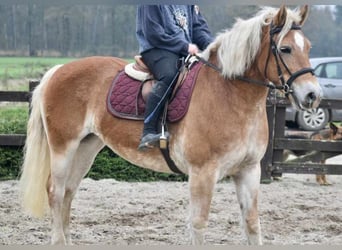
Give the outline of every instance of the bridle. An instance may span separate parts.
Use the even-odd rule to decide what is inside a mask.
[[[267,78],[267,70],[271,52],[272,52],[273,55],[275,59],[277,68],[278,76],[281,83],[281,89],[284,90],[285,94],[287,95],[292,93],[293,91],[291,87],[294,80],[298,77],[305,74],[310,73],[314,76],[314,69],[312,68],[303,68],[293,73],[291,72],[280,53],[278,48],[274,39],[274,35],[280,33],[283,27],[284,26],[274,26],[273,21],[270,26],[270,48],[267,59],[264,73],[266,80]],[[284,66],[285,70],[289,73],[290,77],[286,82],[283,75],[283,72],[281,68],[280,63]],[[294,24],[291,26],[291,30],[301,30],[301,26]]]
[[[300,76],[305,74],[310,73],[314,75],[314,68],[304,68],[292,73],[285,62],[283,58],[279,52],[277,45],[274,39],[275,34],[280,33],[284,26],[274,26],[273,21],[270,25],[270,48],[268,54],[264,74],[266,80],[267,78],[267,70],[271,54],[271,51],[275,59],[277,68],[278,75],[281,85],[276,85],[271,82],[266,82],[248,78],[239,76],[235,77],[236,79],[250,83],[261,85],[269,88],[274,89],[283,90],[286,96],[293,93],[292,84],[296,78]],[[199,61],[208,66],[221,73],[222,71],[218,66],[212,63],[197,55],[195,55]],[[285,81],[281,67],[280,62],[289,74],[290,75],[289,80]],[[301,26],[293,24],[290,30],[301,30]]]

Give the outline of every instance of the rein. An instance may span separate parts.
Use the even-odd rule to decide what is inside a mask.
[[[284,60],[280,54],[277,46],[273,38],[275,34],[279,34],[284,26],[274,26],[272,21],[270,31],[270,49],[268,55],[264,75],[267,80],[267,70],[271,52],[275,58],[277,68],[278,76],[281,82],[281,85],[276,85],[271,82],[266,82],[252,79],[238,76],[235,79],[250,83],[251,83],[267,87],[273,90],[274,89],[283,90],[286,95],[293,93],[293,91],[291,87],[294,80],[298,77],[304,74],[309,73],[314,74],[314,70],[311,68],[304,68],[294,73],[291,72],[288,67]],[[195,57],[204,64],[210,67],[216,71],[222,74],[222,70],[216,65],[208,61],[196,54],[195,53]],[[286,70],[290,75],[289,80],[285,81],[282,70],[281,71],[280,61]],[[290,30],[301,30],[301,26],[293,24]]]
[[[283,86],[277,86],[271,83],[269,83],[252,79],[238,76],[234,78],[236,79],[250,83],[261,85],[267,87],[271,89],[280,89],[280,90],[284,89]],[[208,61],[196,54],[195,57],[204,64],[210,67],[216,71],[220,73],[222,73],[222,70],[216,65]]]

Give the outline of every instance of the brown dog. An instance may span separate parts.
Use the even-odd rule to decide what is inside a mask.
[[[310,137],[311,139],[316,140],[342,140],[342,126],[337,126],[332,123],[329,124],[329,129],[325,129],[312,134]],[[323,175],[316,175],[316,181],[321,185],[330,185],[326,178],[326,175],[322,174]],[[320,162],[325,164],[325,160],[324,160]]]

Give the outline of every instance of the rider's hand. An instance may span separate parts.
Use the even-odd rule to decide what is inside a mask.
[[[195,44],[189,44],[188,48],[188,52],[190,55],[194,55],[198,53],[199,49],[198,48]]]

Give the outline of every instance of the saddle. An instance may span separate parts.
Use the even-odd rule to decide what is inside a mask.
[[[140,55],[136,55],[134,58],[135,62],[133,63],[127,64],[125,67],[125,72],[130,76],[135,79],[142,81],[148,80],[149,79],[153,79],[153,75],[152,74],[149,70],[147,66],[143,61],[141,56]]]
[[[135,62],[134,63],[130,63],[125,66],[124,70],[127,75],[136,80],[138,80],[142,82],[142,94],[141,92],[144,101],[146,102],[147,97],[151,90],[155,82],[152,74],[145,63],[143,61],[141,56],[139,55],[138,55],[134,57]]]
[[[146,99],[155,81],[152,75],[142,60],[140,56],[135,56],[135,62],[126,65],[124,69],[117,74],[114,79],[107,96],[107,109],[113,116],[126,119],[139,120],[143,120],[145,108]],[[185,61],[175,86],[167,108],[167,120],[170,122],[175,122],[180,120],[187,112],[192,92],[199,70],[203,64],[194,57],[189,57]]]

